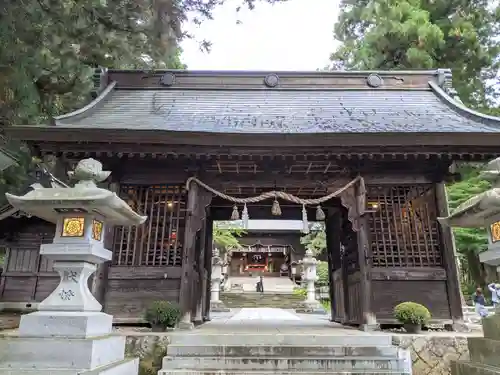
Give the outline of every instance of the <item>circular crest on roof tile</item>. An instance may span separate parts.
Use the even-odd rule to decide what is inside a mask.
[[[172,86],[175,82],[175,76],[174,74],[170,72],[167,72],[163,74],[160,79],[160,84],[164,86]]]
[[[278,75],[274,74],[269,74],[265,76],[264,81],[265,85],[269,87],[275,87],[278,85],[279,81],[279,79]]]
[[[368,86],[376,88],[382,86],[383,82],[383,79],[377,74],[370,74],[367,78],[367,82]]]

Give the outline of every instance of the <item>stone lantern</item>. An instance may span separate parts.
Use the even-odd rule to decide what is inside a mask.
[[[74,172],[69,175],[78,182],[72,187],[37,188],[23,196],[5,194],[11,205],[30,214],[56,224],[56,233],[52,243],[41,245],[40,254],[53,261],[53,268],[59,273],[60,281],[57,287],[39,306],[39,311],[21,317],[19,329],[19,337],[0,340],[0,374],[13,370],[19,373],[56,374],[102,374],[112,370],[124,375],[138,374],[138,360],[124,360],[125,336],[111,336],[113,316],[101,312],[102,307],[89,290],[88,279],[96,270],[98,264],[111,260],[113,254],[103,246],[105,227],[116,225],[141,225],[147,218],[137,214],[112,191],[96,187],[96,182],[103,182],[111,173],[102,170],[102,163],[92,159],[86,159],[79,162]]]
[[[210,311],[215,312],[227,312],[231,310],[224,305],[224,303],[220,299],[220,285],[223,278],[222,271],[223,261],[219,254],[219,250],[215,248],[213,251],[212,261],[211,284],[211,290]]]
[[[308,249],[305,254],[304,259],[300,262],[303,268],[303,280],[305,284],[307,293],[306,300],[302,304],[302,306],[297,309],[296,308],[297,312],[306,313],[317,313],[324,314],[326,313],[321,304],[317,301],[316,297],[316,293],[315,284],[318,280],[317,271],[317,267],[318,261],[314,257],[312,251]]]
[[[480,253],[480,260],[489,265],[497,267],[497,272],[500,265],[500,157],[487,164],[486,168],[481,174],[482,178],[491,181],[492,188],[469,199],[458,207],[447,217],[438,219],[442,225],[447,225],[453,227],[479,227],[486,228],[488,232],[488,251]],[[452,375],[462,375],[490,373],[500,373],[500,362],[497,357],[500,350],[500,313],[497,313],[482,319],[484,337],[474,337],[468,338],[468,344],[470,356],[470,361],[456,361],[452,363]]]

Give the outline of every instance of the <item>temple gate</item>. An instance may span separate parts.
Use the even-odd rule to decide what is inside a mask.
[[[181,302],[185,323],[208,319],[212,221],[236,219],[234,204],[239,219],[300,219],[315,220],[319,204],[326,226],[333,320],[349,324],[395,323],[391,310],[398,303],[410,300],[428,306],[435,322],[450,324],[463,318],[451,230],[437,226],[437,216],[446,216],[447,206],[444,183],[454,179],[453,164],[457,160],[482,161],[498,155],[500,120],[471,111],[454,100],[449,70],[399,72],[210,72],[170,71],[148,72],[99,69],[96,73],[95,100],[80,110],[56,118],[53,126],[15,126],[6,130],[11,137],[26,140],[43,162],[29,183],[50,183],[50,179],[64,179],[66,172],[81,158],[93,157],[114,173],[106,184],[149,220],[141,227],[119,227],[105,233],[105,246],[113,250],[113,260],[100,268],[92,283],[94,293],[119,322],[141,321],[142,311],[152,300],[167,299]],[[5,235],[2,243],[8,247],[7,261],[0,279],[0,301],[21,306],[42,300],[57,280],[50,264],[37,253],[40,241],[50,240],[54,229],[45,222],[25,216],[6,205],[0,212],[0,229]],[[264,200],[244,200],[272,191]],[[351,183],[341,194],[331,194]],[[282,215],[276,214],[275,197]]]

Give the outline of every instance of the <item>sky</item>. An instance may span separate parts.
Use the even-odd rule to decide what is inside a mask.
[[[187,31],[195,36],[195,40],[185,40],[182,44],[183,51],[182,60],[190,70],[269,70],[274,71],[313,70],[325,67],[328,63],[328,59],[336,44],[333,37],[333,27],[338,15],[339,0],[290,0],[286,3],[273,5],[259,3],[253,11],[245,9],[236,14],[236,7],[242,0],[228,0],[226,4],[214,11],[214,21],[206,21],[199,27],[192,24],[187,25]],[[212,42],[211,52],[207,53],[199,50],[199,39],[206,39]],[[239,19],[241,24],[235,23]]]

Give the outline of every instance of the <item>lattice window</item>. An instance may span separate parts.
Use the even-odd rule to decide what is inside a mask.
[[[182,250],[184,234],[186,203],[186,195],[184,186],[176,185],[158,185],[152,186],[122,185],[120,191],[122,197],[137,212],[148,217],[147,221],[142,226],[134,227],[116,227],[113,248],[113,261],[114,265],[133,266],[180,266],[182,259]]]
[[[368,187],[367,192],[368,205],[375,211],[371,216],[370,222],[372,259],[374,267],[423,267],[442,266],[442,261],[440,247],[439,231],[437,219],[435,190],[431,184],[410,186]]]

